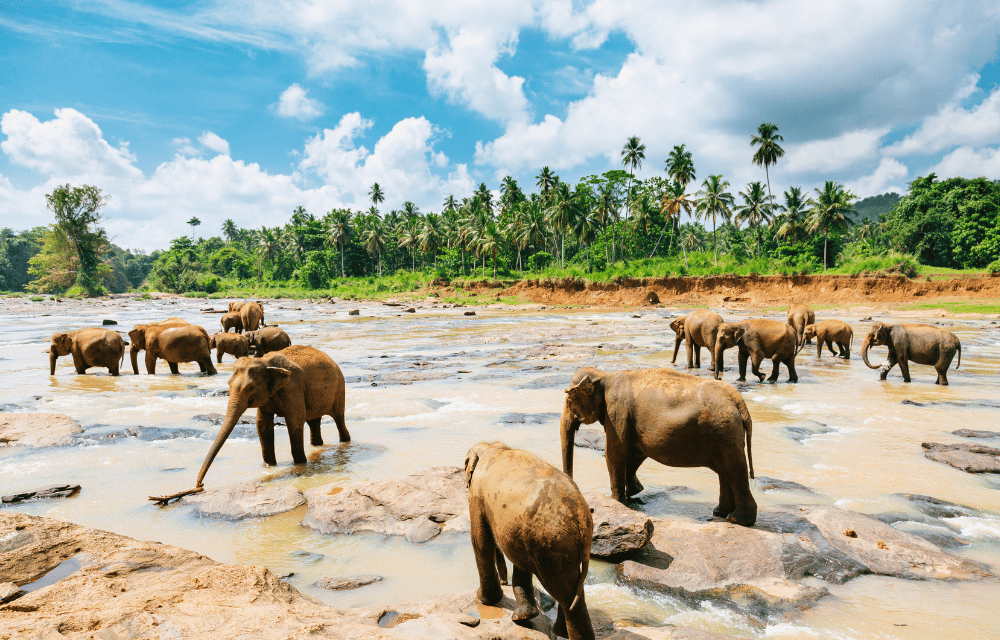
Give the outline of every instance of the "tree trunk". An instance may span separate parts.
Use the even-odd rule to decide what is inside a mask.
[[[828,235],[828,231],[825,235],[824,240],[824,272],[826,271],[827,267],[827,251]]]
[[[713,214],[713,245],[714,243],[713,249],[715,261],[715,266],[718,267],[717,248],[716,223],[715,217]]]

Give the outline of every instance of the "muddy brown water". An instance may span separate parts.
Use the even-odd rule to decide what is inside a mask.
[[[226,301],[110,301],[29,304],[23,300],[0,299],[0,402],[4,410],[61,412],[79,420],[92,444],[42,449],[0,448],[0,494],[58,483],[79,483],[84,489],[73,498],[31,502],[3,507],[193,549],[221,562],[264,565],[309,595],[338,607],[394,603],[472,589],[479,583],[468,538],[442,536],[422,546],[379,535],[327,536],[299,525],[306,507],[279,516],[234,522],[194,516],[188,506],[155,507],[146,497],[190,488],[217,427],[193,416],[224,412],[232,358],[227,355],[216,377],[201,375],[194,364],[181,365],[181,375],[132,376],[76,375],[69,357],[60,359],[55,377],[48,376],[47,340],[54,331],[97,325],[109,317],[125,332],[135,323],[178,315],[215,332],[220,316],[199,311],[206,306],[223,307]],[[399,477],[428,466],[461,465],[468,447],[487,439],[531,450],[559,467],[558,414],[567,382],[578,367],[590,364],[605,369],[670,366],[673,339],[667,323],[677,310],[482,310],[466,318],[460,309],[421,308],[413,315],[382,305],[361,305],[360,317],[347,317],[347,305],[268,304],[267,322],[280,325],[296,343],[323,348],[340,364],[347,378],[347,422],[354,442],[338,446],[335,425],[323,423],[328,446],[307,449],[312,463],[293,467],[284,429],[276,433],[278,467],[263,467],[256,437],[230,437],[206,478],[210,487],[251,480],[306,487]],[[904,385],[896,368],[885,383],[859,359],[860,344],[868,324],[859,315],[818,312],[850,321],[855,330],[854,358],[845,362],[807,347],[798,357],[799,384],[738,384],[754,418],[753,454],[757,475],[799,482],[815,493],[754,490],[759,506],[814,502],[872,514],[904,514],[896,528],[928,535],[958,536],[969,543],[952,551],[1000,569],[1000,477],[972,475],[923,458],[920,442],[972,442],[949,433],[959,428],[1000,430],[1000,330],[988,320],[907,319],[943,323],[960,337],[963,347],[962,368],[949,373],[951,387],[936,386],[933,368],[912,365],[913,383]],[[999,582],[953,583],[864,576],[830,589],[832,595],[796,617],[762,623],[707,601],[697,605],[616,585],[612,565],[594,561],[588,581],[588,602],[597,621],[632,620],[648,624],[677,624],[752,638],[998,638]],[[717,477],[708,470],[667,468],[649,461],[638,472],[651,498],[644,508],[653,515],[672,513],[708,517],[717,495]],[[971,507],[969,514],[920,525],[921,514],[897,493],[925,494]],[[577,448],[575,478],[582,489],[608,491],[607,471],[600,452]],[[100,436],[137,426],[203,430],[200,437],[100,440]],[[333,592],[312,586],[319,578],[363,573],[385,576],[384,581],[353,591]],[[735,351],[729,351],[724,381],[735,381]],[[433,379],[393,385],[402,371]],[[871,356],[881,361],[886,351],[875,348]]]

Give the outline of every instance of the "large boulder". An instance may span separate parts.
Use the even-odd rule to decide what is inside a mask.
[[[0,445],[22,445],[38,447],[62,445],[68,445],[73,443],[73,435],[84,432],[79,424],[67,415],[55,413],[29,413],[25,412],[13,413],[0,413]]]
[[[289,511],[305,503],[305,498],[297,487],[285,485],[269,485],[263,486],[255,482],[242,482],[190,495],[181,499],[182,503],[195,505],[195,510],[199,515],[234,520],[252,517],[272,516]]]
[[[969,473],[1000,473],[1000,449],[988,446],[962,443],[958,444],[922,443],[927,458],[935,461],[944,463]]]
[[[612,557],[637,551],[648,543],[653,532],[653,524],[651,518],[642,512],[635,511],[599,492],[591,492],[584,495],[592,511],[594,527],[591,555],[599,557]]]

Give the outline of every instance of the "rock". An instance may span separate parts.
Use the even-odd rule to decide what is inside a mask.
[[[325,577],[316,582],[316,586],[336,591],[345,590],[351,590],[379,582],[383,580],[383,576],[373,575],[354,575],[356,576],[337,577],[335,578]]]
[[[696,629],[669,625],[662,627],[631,627],[617,629],[614,634],[608,636],[603,640],[725,640],[734,637]]]
[[[1000,473],[1000,449],[981,445],[963,444],[922,443],[927,458],[935,461],[944,463],[969,473]]]
[[[606,444],[606,434],[604,429],[583,427],[577,430],[574,441],[575,446],[585,448],[589,448],[604,452]]]
[[[404,313],[415,313],[416,311],[416,309],[412,307],[410,307],[403,310]]]
[[[23,593],[16,584],[9,582],[0,582],[0,604],[1,604],[14,599]]]
[[[426,542],[436,537],[441,533],[442,529],[441,525],[433,521],[428,517],[418,518],[404,536],[408,541],[419,544]]]
[[[653,532],[653,523],[645,513],[635,511],[599,492],[591,492],[584,495],[592,511],[594,530],[591,556],[603,557],[616,556],[637,551],[648,543]]]
[[[648,291],[645,297],[645,302],[650,305],[660,304],[660,300],[656,292],[652,291]]]
[[[315,563],[322,560],[326,557],[322,554],[300,549],[291,552],[287,555],[298,559],[302,562],[311,563]]]
[[[908,501],[916,508],[923,513],[933,518],[948,518],[962,516],[978,516],[983,515],[979,510],[952,502],[939,499],[929,496],[918,494],[894,494]]]
[[[380,375],[376,379],[378,382],[396,384],[410,384],[414,382],[432,380],[438,380],[447,378],[449,374],[442,371],[396,371]]]
[[[384,640],[408,638],[470,640],[548,640],[550,629],[546,616],[537,616],[526,629],[516,625],[509,619],[515,603],[509,586],[499,607],[483,607],[481,616],[475,602],[475,591],[399,605],[346,609],[332,608],[304,595],[263,567],[221,564],[194,552],[155,542],[147,542],[46,518],[0,511],[0,551],[5,583],[0,583],[0,593],[11,592],[10,584],[25,584],[69,561],[80,567],[48,586],[24,594],[0,607],[0,638],[38,638],[59,636],[117,638],[281,638],[285,640]],[[381,628],[377,622],[391,612],[396,613],[393,628]]]
[[[175,429],[169,428],[137,426],[127,430],[128,434],[141,440],[146,442],[182,438],[201,437],[205,435],[205,430],[181,428]]]
[[[469,529],[467,489],[463,470],[456,467],[436,467],[396,480],[354,483],[344,486],[332,484],[306,490],[305,494],[309,509],[301,524],[327,534],[348,534],[364,531],[393,535],[406,536],[420,520],[430,521],[441,530],[467,533]]]
[[[349,315],[356,316],[360,315],[360,309],[353,309],[348,311]]]
[[[303,504],[305,499],[301,491],[294,486],[280,485],[262,486],[254,482],[244,482],[206,491],[181,498],[182,503],[195,505],[197,514],[203,516],[237,520],[249,517],[259,517],[275,515],[289,511]]]
[[[557,413],[536,413],[532,414],[520,413],[511,413],[502,414],[498,422],[508,424],[534,424],[538,425],[545,424],[558,420],[561,414]]]
[[[464,311],[464,316],[475,316],[477,315],[475,311],[466,311],[465,313]],[[457,305],[455,306],[460,306],[458,305]]]
[[[210,413],[208,414],[201,414],[193,416],[191,420],[208,422],[220,427],[225,419],[225,415],[220,413]],[[245,414],[238,420],[238,424],[255,424],[255,416]]]
[[[801,443],[808,438],[833,432],[833,429],[822,423],[811,421],[806,421],[792,426],[784,427],[784,429],[791,439]]]
[[[7,495],[0,497],[0,502],[7,504],[20,502],[32,499],[41,499],[65,497],[70,497],[80,491],[81,486],[77,484],[63,484]]]
[[[772,478],[764,476],[756,476],[756,488],[761,491],[799,491],[812,494],[814,492],[804,485],[791,481]]]
[[[84,432],[79,424],[67,415],[55,413],[0,413],[0,445],[24,445],[37,447],[63,445],[73,444],[73,435]]]
[[[981,430],[959,429],[951,432],[953,434],[961,437],[972,438],[1000,438],[1000,432]]]
[[[516,389],[545,389],[563,387],[569,383],[571,376],[566,374],[560,375],[543,376],[535,379],[530,382],[517,386]]]
[[[105,319],[102,321],[102,325],[106,326],[113,325],[117,325],[118,323],[117,321],[110,319]]]

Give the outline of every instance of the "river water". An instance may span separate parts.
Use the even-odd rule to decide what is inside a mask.
[[[131,438],[89,445],[36,449],[0,448],[0,494],[70,481],[84,487],[74,498],[23,503],[2,508],[55,518],[195,550],[221,562],[264,565],[307,594],[337,607],[396,603],[476,588],[478,580],[469,539],[443,536],[423,545],[377,535],[327,536],[299,525],[306,507],[274,517],[233,522],[194,516],[188,506],[156,507],[146,497],[191,488],[216,428],[193,416],[225,411],[227,382],[234,360],[226,356],[217,376],[205,376],[190,362],[174,377],[164,365],[156,376],[75,375],[70,357],[60,358],[55,378],[48,375],[47,342],[52,332],[96,325],[113,318],[123,332],[140,322],[179,316],[215,332],[220,318],[201,309],[226,306],[223,300],[116,300],[35,304],[10,298],[0,300],[0,402],[5,410],[50,411],[71,415],[93,436],[138,426],[200,429],[203,436],[147,441]],[[324,421],[325,448],[306,448],[312,462],[302,468],[293,467],[285,430],[276,430],[277,467],[263,467],[256,437],[231,437],[207,475],[209,488],[252,479],[307,488],[325,484],[396,478],[433,465],[461,466],[468,448],[477,442],[498,440],[533,452],[560,467],[558,418],[568,380],[580,365],[612,369],[670,366],[674,337],[667,324],[679,310],[477,309],[477,317],[464,317],[464,309],[432,309],[430,299],[414,315],[377,303],[361,305],[361,316],[348,317],[346,304],[279,301],[265,306],[267,323],[280,325],[295,342],[327,350],[347,376],[347,424],[354,442],[339,446],[334,425]],[[961,369],[949,372],[950,387],[936,386],[933,368],[911,365],[912,383],[904,385],[896,368],[884,383],[859,360],[860,345],[868,325],[860,316],[821,311],[818,318],[838,316],[855,329],[853,360],[846,362],[806,347],[797,359],[799,384],[738,384],[754,418],[753,451],[756,474],[801,483],[816,493],[754,490],[759,506],[814,502],[870,514],[907,513],[915,519],[893,525],[916,533],[958,536],[971,543],[951,551],[1000,569],[1000,477],[975,476],[923,458],[921,442],[969,442],[949,433],[960,428],[1000,430],[1000,330],[988,320],[913,318],[906,321],[942,322],[960,337],[963,347]],[[615,585],[612,566],[594,560],[586,591],[595,621],[634,620],[649,624],[677,624],[752,638],[1000,638],[1000,582],[951,583],[864,576],[830,589],[831,595],[797,617],[763,623],[707,602],[697,606]],[[664,508],[698,517],[709,515],[717,497],[717,477],[709,470],[669,468],[647,461],[638,474],[648,491],[677,486],[688,487],[646,507],[654,515]],[[972,514],[948,519],[946,526],[918,525],[919,513],[899,493],[925,494],[971,507]],[[574,478],[583,490],[610,491],[601,453],[577,448]],[[332,592],[313,586],[320,577],[374,572],[386,580],[354,591]],[[402,371],[429,379],[397,385],[377,377]],[[735,350],[728,351],[724,380],[735,382]],[[884,358],[884,348],[872,349],[873,362]],[[728,321],[745,317],[722,310]]]

